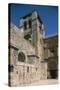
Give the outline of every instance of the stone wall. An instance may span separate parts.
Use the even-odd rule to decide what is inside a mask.
[[[32,18],[37,19],[31,24],[33,25],[31,29],[32,29],[32,35],[31,40],[32,38],[32,43],[30,43],[28,39],[27,41],[24,37],[24,33],[19,30],[15,25],[11,25],[10,28],[10,64],[9,62],[11,69],[10,73],[9,71],[10,81],[10,85],[13,86],[17,86],[24,85],[28,84],[27,85],[34,82],[39,81],[42,79],[47,79],[47,62],[44,62],[44,55],[43,42],[43,38],[41,34],[40,33],[40,29],[38,23],[39,25],[38,20],[37,13],[35,12],[33,13],[32,14]],[[25,60],[24,61],[20,60],[19,62],[18,57],[18,56],[20,52],[23,52],[25,56]],[[30,18],[25,19],[27,20]],[[27,57],[29,56],[30,58]],[[29,30],[28,28],[27,30]],[[41,43],[40,41],[41,39]],[[30,63],[29,61],[30,59]],[[23,28],[24,30],[24,27]],[[32,59],[34,60],[31,60]]]
[[[43,62],[39,64],[39,67],[37,63],[37,65],[27,63],[26,61],[26,63],[22,62],[20,62],[18,61],[18,57],[17,53],[15,57],[14,49],[12,47],[11,49],[11,53],[10,51],[11,55],[10,57],[12,58],[10,58],[12,62],[9,63],[12,65],[13,65],[13,72],[8,73],[10,74],[10,80],[11,86],[18,86],[23,85],[27,85],[34,82],[38,81],[42,79],[47,79],[47,71],[46,73],[47,69],[46,65],[47,67],[46,63]]]
[[[25,64],[26,65],[22,64],[24,65],[14,66],[14,70],[11,74],[10,72],[11,78],[10,82],[11,80],[11,86],[18,86],[23,85],[27,85],[31,83],[37,82],[41,80],[47,79],[47,75],[46,74],[48,73],[45,72],[46,68],[46,66],[44,71],[44,67],[42,70],[41,67],[37,67],[33,65]],[[29,71],[27,71],[28,69],[29,66]],[[44,65],[45,65],[45,64],[44,63]]]

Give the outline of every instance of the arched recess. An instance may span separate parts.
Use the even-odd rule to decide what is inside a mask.
[[[18,61],[23,62],[25,62],[26,58],[25,53],[24,55],[24,51],[23,53],[22,51],[18,53]]]

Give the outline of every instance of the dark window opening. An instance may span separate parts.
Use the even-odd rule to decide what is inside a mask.
[[[27,72],[29,72],[29,67],[27,67]]]
[[[27,28],[27,22],[25,20],[24,25],[24,30],[28,29]]]
[[[30,36],[32,35],[28,34],[23,37],[27,40],[28,40],[28,39],[32,37]]]
[[[41,26],[39,26],[39,27],[41,31]]]
[[[13,72],[14,67],[12,66],[14,65],[8,65],[8,70],[9,72]]]
[[[29,28],[31,28],[32,24],[30,19],[29,22]]]
[[[51,49],[51,52],[54,52],[54,49]]]
[[[21,51],[18,55],[18,61],[25,62],[25,54],[22,52]]]
[[[36,70],[37,72],[37,67]]]
[[[15,72],[18,74],[18,71]]]
[[[41,26],[39,26],[40,30],[40,33],[43,34],[43,31]]]
[[[48,79],[54,79],[58,78],[58,70],[49,70],[50,75],[48,75]]]

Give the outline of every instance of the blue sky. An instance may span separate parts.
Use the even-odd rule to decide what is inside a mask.
[[[21,17],[29,13],[35,9],[38,13],[43,23],[45,28],[45,32],[46,36],[49,35],[55,34],[58,33],[58,7],[56,6],[48,6],[38,5],[34,5],[20,4],[10,4],[10,22],[14,23],[18,28],[20,24],[20,17]]]

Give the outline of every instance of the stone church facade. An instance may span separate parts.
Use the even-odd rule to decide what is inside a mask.
[[[9,29],[9,86],[14,86],[27,85],[29,84],[37,81],[37,82],[41,80],[46,80],[47,78],[47,68],[48,66],[47,59],[45,59],[45,50],[44,33],[45,33],[43,24],[41,20],[36,11],[32,11],[34,12],[28,14],[28,15],[21,17],[20,23],[20,27],[18,29],[14,24],[10,24]]]

